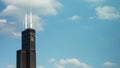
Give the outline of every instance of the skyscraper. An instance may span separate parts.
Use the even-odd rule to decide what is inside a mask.
[[[31,16],[29,17],[27,16],[29,15],[25,14],[25,29],[26,30],[22,31],[22,49],[18,50],[17,53],[17,68],[36,68],[36,50],[35,43],[36,45],[35,40],[35,31],[32,27],[32,13],[31,11],[29,16]],[[28,24],[28,20],[30,20],[29,22]],[[29,19],[27,18],[31,18]]]
[[[17,51],[17,68],[36,68],[36,55],[35,42],[35,30],[30,28],[28,28],[23,31],[22,32],[22,49]]]

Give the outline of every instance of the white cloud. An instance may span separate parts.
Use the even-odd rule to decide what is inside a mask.
[[[62,59],[60,60],[60,64],[65,65],[72,65],[79,66],[80,65],[80,61],[78,59],[72,58],[73,59],[68,59],[66,60]]]
[[[61,65],[69,65],[78,66],[84,68],[90,68],[92,67],[87,64],[82,62],[81,63],[78,59],[74,58],[70,58],[72,59],[66,59],[68,60],[61,59],[60,62]]]
[[[56,61],[56,59],[52,58],[48,60],[48,62],[52,62],[51,63]]]
[[[108,61],[103,64],[103,65],[107,67],[112,67],[118,65],[116,64]]]
[[[15,68],[14,65],[8,65],[7,68]]]
[[[41,20],[43,19],[36,15],[33,15],[33,28],[39,31],[43,31],[44,29],[43,30],[44,22]]]
[[[3,2],[7,5],[5,9],[1,11],[3,12],[0,13],[1,16],[6,17],[6,18],[11,17],[11,19],[15,21],[16,22],[18,22],[15,24],[19,25],[19,29],[23,24],[22,21],[24,18],[24,16],[25,14],[30,12],[29,8],[32,8],[33,16],[33,24],[35,29],[39,31],[43,31],[44,29],[43,30],[44,24],[44,19],[40,17],[43,16],[52,15],[56,15],[58,14],[58,10],[62,7],[62,4],[57,0],[30,0],[32,1],[26,0],[2,0],[2,2]],[[14,26],[11,24],[8,25],[8,23],[5,23],[3,28],[1,27],[0,28],[5,35],[6,32],[6,35],[9,31],[11,34],[12,35],[18,36],[20,35],[19,32],[15,32],[17,28],[18,27]],[[4,20],[0,20],[0,23],[3,23],[7,21]],[[3,24],[0,24],[0,27],[1,26],[3,26]],[[9,20],[8,22],[10,23]]]
[[[97,7],[96,10],[97,17],[100,19],[110,20],[113,19],[119,19],[120,18],[120,14],[118,10],[114,7],[106,6],[102,6],[104,7]]]
[[[70,17],[67,19],[75,21],[80,19],[80,16],[75,15]]]
[[[8,21],[5,19],[0,19],[0,23],[6,23]]]
[[[21,33],[19,32],[14,32],[13,30],[12,35],[13,36],[16,38],[21,37]]]
[[[52,15],[56,15],[57,13],[57,9],[61,8],[62,6],[62,4],[56,0],[30,0],[32,1],[26,0],[3,0],[3,2],[9,5],[13,5],[22,9],[23,11],[27,8],[32,8],[35,10],[33,12],[39,15],[50,15],[48,14]],[[17,9],[15,7],[8,7],[10,8],[14,9],[12,8]],[[29,2],[29,3],[28,4],[28,2]]]
[[[16,38],[21,36],[20,32],[16,32],[15,25],[15,24],[9,22],[8,23],[6,19],[3,19],[6,21],[4,23],[0,23],[0,34],[4,35],[8,35],[12,37],[15,37]]]
[[[20,8],[19,8],[16,6],[12,5],[8,5],[2,12],[1,14],[7,16],[8,15],[9,17],[9,15],[13,16],[17,16],[21,14],[21,12]]]
[[[80,60],[76,58],[64,59],[57,60],[53,58],[52,58],[47,61],[49,62],[53,62],[50,64],[52,64],[54,68],[69,68],[67,67],[76,68],[93,68],[91,66],[86,63],[80,62]],[[38,68],[44,68],[44,67],[40,65]]]
[[[63,68],[65,67],[59,64],[55,64],[55,67],[58,68]]]
[[[38,68],[45,68],[42,66],[38,66]]]

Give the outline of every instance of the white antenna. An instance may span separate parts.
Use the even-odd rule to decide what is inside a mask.
[[[25,14],[25,30],[27,27],[27,22],[28,18],[27,14]]]
[[[32,28],[32,12],[30,7],[30,28]]]
[[[24,26],[25,22],[25,19],[23,19],[23,29],[25,29],[25,24]]]

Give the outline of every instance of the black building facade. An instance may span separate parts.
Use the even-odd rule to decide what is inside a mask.
[[[17,51],[17,68],[36,68],[36,50],[35,43],[36,45],[35,40],[35,30],[31,28],[28,28],[23,31],[22,32],[22,49]]]

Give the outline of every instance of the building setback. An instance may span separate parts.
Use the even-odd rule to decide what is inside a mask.
[[[31,28],[27,28],[23,31],[22,32],[22,49],[18,50],[17,53],[17,68],[36,68],[36,52],[35,43],[36,45],[35,40],[35,30]]]

